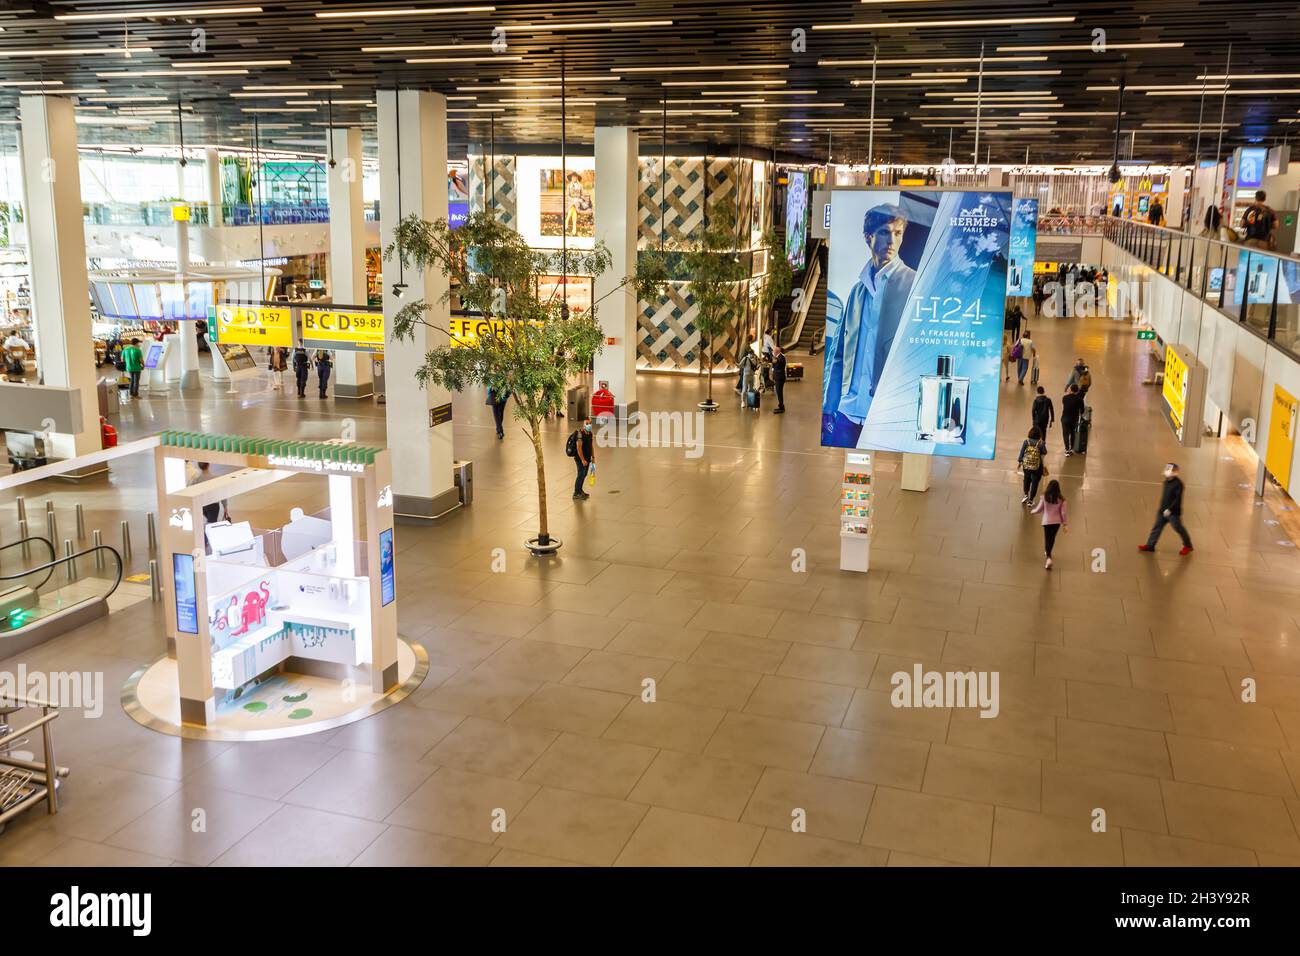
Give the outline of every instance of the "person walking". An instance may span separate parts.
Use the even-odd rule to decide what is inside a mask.
[[[1164,224],[1164,209],[1158,197],[1153,199],[1149,207],[1148,214],[1148,220],[1150,224],[1160,226]]]
[[[1045,439],[1052,425],[1055,421],[1055,413],[1053,404],[1045,392],[1044,386],[1039,385],[1031,409],[1031,417],[1033,426],[1038,429]]]
[[[566,446],[566,453],[575,460],[576,474],[573,498],[577,500],[586,500],[591,496],[585,492],[583,486],[594,458],[594,445],[592,433],[592,419],[584,418],[580,426],[569,436]]]
[[[1037,359],[1036,348],[1031,336],[1030,330],[1026,328],[1013,348],[1012,356],[1017,362],[1017,369],[1018,385],[1023,387],[1026,373],[1030,366],[1031,361],[1035,363]]]
[[[1278,225],[1278,216],[1265,202],[1266,196],[1265,190],[1256,190],[1254,201],[1243,210],[1242,221],[1243,244],[1253,248],[1271,250],[1276,248],[1276,233]]]
[[[1031,510],[1031,514],[1042,514],[1045,556],[1045,569],[1049,571],[1053,567],[1052,553],[1058,532],[1062,530],[1068,531],[1068,521],[1066,499],[1062,496],[1058,480],[1053,479],[1047,485],[1043,496]]]
[[[1077,430],[1084,408],[1084,400],[1077,384],[1070,384],[1062,400],[1062,409],[1060,419],[1062,428],[1065,451],[1065,455],[1070,458],[1074,453],[1074,447]]]
[[[778,346],[774,346],[774,358],[772,364],[772,378],[778,407],[774,410],[774,414],[784,414],[785,410],[784,401],[784,389],[787,378],[787,359],[782,349]]]
[[[121,352],[121,357],[130,382],[129,389],[130,398],[139,398],[139,387],[140,379],[144,366],[143,352],[140,348],[140,339],[136,337],[130,340],[130,344]]]
[[[1179,553],[1185,556],[1193,551],[1192,542],[1181,520],[1184,485],[1179,475],[1179,468],[1177,464],[1167,463],[1165,467],[1161,499],[1156,519],[1146,543],[1138,546],[1138,551],[1147,553],[1154,552],[1156,544],[1166,524],[1172,525],[1182,540],[1183,546]]]
[[[488,404],[492,407],[497,439],[501,441],[504,437],[503,425],[505,409],[511,394],[510,390],[489,388],[488,393]]]
[[[327,394],[328,384],[332,367],[332,361],[328,352],[320,349],[317,353],[316,363],[319,385],[319,394],[321,399],[327,398]]]
[[[271,373],[271,386],[273,390],[281,390],[283,386],[283,373],[286,368],[285,350],[280,347],[271,347],[268,367]]]
[[[1047,449],[1040,430],[1035,427],[1030,429],[1026,439],[1023,443],[1018,458],[1018,466],[1023,472],[1023,492],[1022,504],[1033,505],[1041,479],[1047,474],[1045,460]]]
[[[1092,382],[1090,371],[1082,357],[1078,357],[1067,382],[1067,389],[1071,386],[1078,386],[1081,399],[1085,398],[1088,390],[1091,386]]]
[[[295,349],[293,357],[293,366],[298,397],[304,398],[310,370],[310,357],[304,348],[299,347]]]

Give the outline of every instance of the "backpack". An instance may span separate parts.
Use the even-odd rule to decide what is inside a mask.
[[[577,449],[578,433],[575,429],[568,437],[565,448],[566,455],[571,458],[577,458]]]
[[[1247,239],[1268,239],[1272,230],[1272,211],[1265,207],[1248,206],[1244,213],[1242,220],[1243,230]]]
[[[1040,447],[1037,442],[1029,441],[1025,447],[1022,462],[1023,467],[1025,471],[1035,471],[1039,469],[1042,463]]]
[[[1011,351],[1011,359],[1017,361],[1023,357],[1023,348],[1021,340],[1017,340]]]
[[[1088,389],[1091,385],[1091,380],[1090,371],[1085,369],[1078,377],[1077,383],[1081,391]]]

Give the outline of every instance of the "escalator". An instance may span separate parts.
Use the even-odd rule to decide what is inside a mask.
[[[108,613],[107,599],[121,583],[123,566],[120,554],[111,546],[101,545],[60,557],[51,541],[35,535],[0,546],[0,658],[11,656]]]

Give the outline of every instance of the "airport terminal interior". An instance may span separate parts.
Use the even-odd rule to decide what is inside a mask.
[[[1294,3],[871,0],[816,3],[344,0],[23,0],[0,12],[0,841],[3,866],[1259,867],[1300,865],[1300,514],[1291,494],[1300,414],[1300,171],[1288,139],[1300,131],[1300,13]]]

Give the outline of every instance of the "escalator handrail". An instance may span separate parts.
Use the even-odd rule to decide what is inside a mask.
[[[41,542],[49,549],[52,561],[57,560],[57,552],[53,544],[50,540],[40,536],[31,536],[0,546],[0,551],[19,546],[35,541]],[[53,569],[48,565],[42,565],[14,575],[0,574],[0,582],[17,580],[31,574],[36,573],[48,567],[49,571],[45,578],[32,590],[38,590],[46,584],[53,573]]]
[[[110,545],[98,545],[76,553],[59,557],[49,563],[30,570],[18,575],[0,575],[0,581],[11,580],[33,573],[48,569],[50,573],[42,584],[46,583],[56,568],[63,564],[77,560],[101,550],[109,552],[113,557],[116,563],[116,576],[111,588],[100,598],[105,600],[113,594],[122,581],[124,567],[120,553]]]

